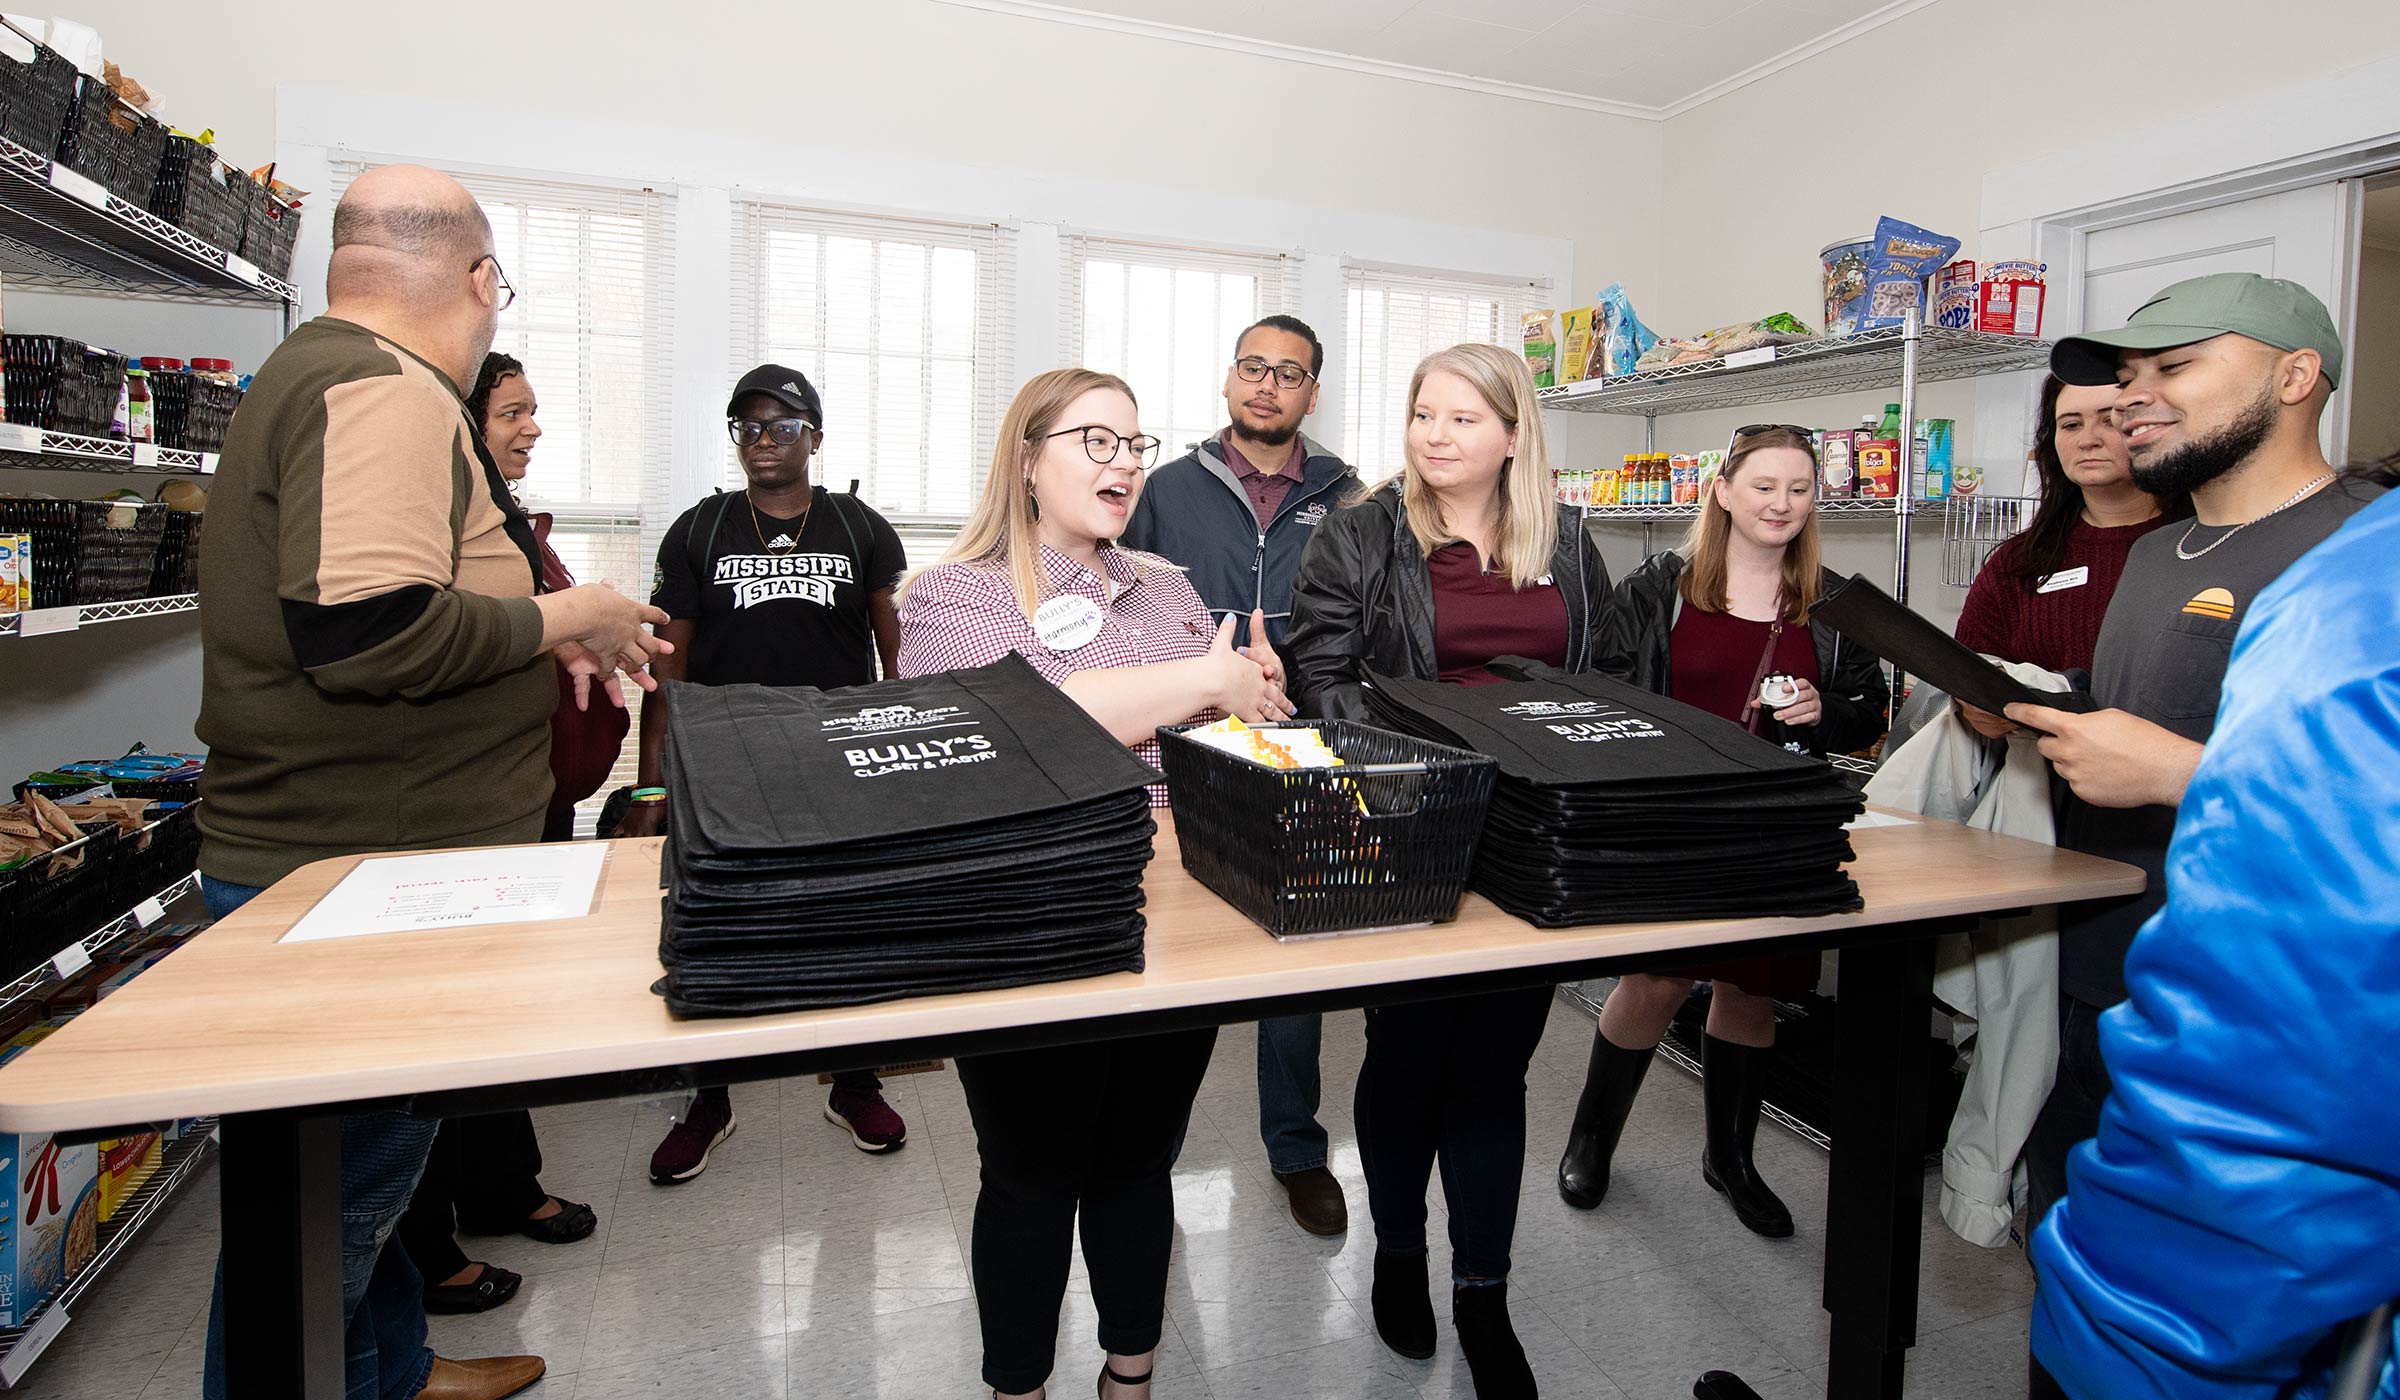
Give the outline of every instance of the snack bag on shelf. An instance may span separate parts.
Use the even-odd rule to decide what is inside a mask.
[[[1556,371],[1556,382],[1561,385],[1579,382],[1584,378],[1592,342],[1595,312],[1594,308],[1586,307],[1560,312],[1559,360]]]
[[[1524,355],[1537,388],[1553,387],[1558,382],[1557,310],[1540,310],[1523,313],[1522,330]]]
[[[1860,332],[1900,325],[1921,311],[1924,278],[1949,261],[1959,251],[1960,241],[1886,216],[1879,220],[1868,262],[1865,311],[1856,324]]]
[[[1594,377],[1613,377],[1634,374],[1641,357],[1657,344],[1659,338],[1641,322],[1622,283],[1611,283],[1601,294],[1597,308],[1600,318],[1595,327],[1595,335],[1601,342],[1593,353]]]

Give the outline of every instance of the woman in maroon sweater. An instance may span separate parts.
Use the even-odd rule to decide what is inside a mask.
[[[2148,532],[2191,514],[2188,498],[2156,499],[2131,481],[2127,446],[2115,420],[2113,387],[2068,386],[2052,375],[2043,382],[2032,457],[2040,477],[2040,502],[2031,526],[1995,548],[1970,590],[1956,630],[1957,640],[1977,652],[2062,673],[2089,670],[2101,625],[2133,543]],[[2017,727],[2003,718],[1960,704],[1960,716],[1986,737],[2001,737]]]

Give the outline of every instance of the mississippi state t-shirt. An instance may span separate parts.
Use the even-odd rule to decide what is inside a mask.
[[[753,509],[745,493],[731,492],[705,498],[677,519],[661,541],[651,602],[673,617],[698,623],[689,663],[689,679],[707,685],[743,683],[828,688],[864,684],[876,680],[875,650],[868,601],[873,592],[893,587],[905,570],[905,557],[894,527],[857,499],[816,488],[806,516],[786,519]]]

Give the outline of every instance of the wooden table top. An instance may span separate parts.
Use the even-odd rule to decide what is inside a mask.
[[[1536,929],[1469,893],[1455,921],[1423,928],[1290,943],[1275,942],[1182,869],[1171,818],[1165,812],[1149,875],[1146,972],[814,1012],[678,1021],[650,989],[657,977],[659,839],[614,841],[593,913],[581,919],[282,944],[277,939],[360,859],[326,860],[298,871],[0,1070],[0,1131],[72,1131],[188,1116],[320,1105],[860,1045],[1685,949],[1718,951],[1753,940],[2137,893],[2144,878],[2134,867],[1940,822],[1870,828],[1854,833],[1865,911],[1832,917],[1634,923],[1564,931]]]

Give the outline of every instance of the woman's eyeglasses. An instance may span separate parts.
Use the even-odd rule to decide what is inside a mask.
[[[1130,451],[1138,468],[1145,470],[1154,464],[1161,445],[1159,438],[1147,435],[1123,436],[1108,428],[1096,425],[1086,425],[1043,434],[1043,440],[1061,436],[1080,435],[1086,455],[1096,464],[1107,465],[1115,461],[1121,450]]]
[[[1262,359],[1252,357],[1238,360],[1233,368],[1243,380],[1254,383],[1262,382],[1272,375],[1276,384],[1282,389],[1297,389],[1314,377],[1309,371],[1293,364],[1272,364]]]
[[[815,431],[815,425],[804,418],[788,417],[769,420],[729,419],[727,425],[731,440],[739,446],[752,445],[764,434],[776,445],[789,446],[797,444],[809,433]]]

